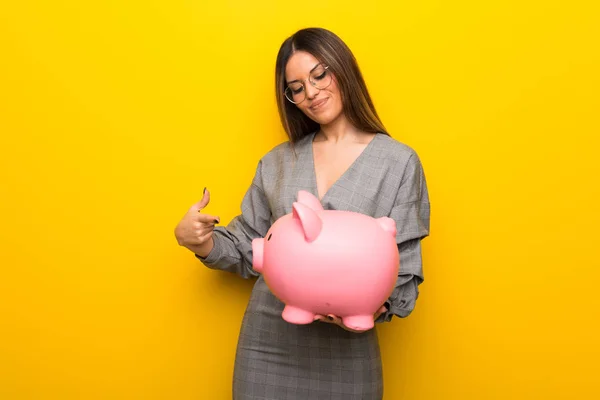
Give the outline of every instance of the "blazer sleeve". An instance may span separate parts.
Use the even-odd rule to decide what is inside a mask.
[[[429,235],[430,225],[430,209],[429,196],[424,171],[418,155],[413,152],[407,162],[394,204],[388,216],[397,222],[397,234],[396,238],[400,259],[399,273],[394,290],[386,303],[387,311],[378,318],[376,322],[389,322],[393,316],[406,317],[413,311],[419,292],[419,286],[424,280],[421,245],[421,240]]]
[[[232,219],[228,225],[215,227],[213,233],[214,246],[210,253],[204,258],[196,254],[197,258],[208,268],[235,273],[246,279],[260,275],[252,267],[252,239],[264,237],[271,224],[271,212],[268,201],[263,189],[261,169],[262,169],[262,159],[258,165],[252,183],[244,195],[241,205],[241,214]]]

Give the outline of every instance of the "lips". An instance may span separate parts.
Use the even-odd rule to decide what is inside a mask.
[[[323,108],[323,106],[327,103],[328,99],[329,98],[323,98],[325,99],[320,99],[313,102],[313,103],[309,108],[314,111]]]

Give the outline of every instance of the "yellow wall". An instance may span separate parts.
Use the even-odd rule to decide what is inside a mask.
[[[380,328],[385,367],[386,399],[588,399],[600,397],[598,268],[600,91],[599,10],[594,1],[509,1],[295,2],[121,1],[91,2],[67,0],[57,2],[15,1],[0,4],[0,246],[0,399],[228,399],[238,329],[252,283],[206,269],[174,241],[173,227],[206,186],[213,192],[209,210],[227,222],[236,214],[259,157],[284,138],[275,107],[273,88],[274,59],[281,41],[298,28],[315,25],[335,30],[355,52],[383,120],[392,135],[418,150],[425,167],[432,199],[431,237],[424,242],[425,282],[414,314]]]

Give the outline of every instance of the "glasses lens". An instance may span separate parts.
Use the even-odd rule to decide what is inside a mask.
[[[332,82],[332,78],[331,74],[328,69],[326,69],[323,65],[319,65],[311,74],[310,78],[312,83],[316,88],[320,89],[324,89],[328,87]]]
[[[286,98],[293,103],[299,103],[303,101],[305,97],[305,93],[303,85],[300,83],[294,83],[292,84],[286,88],[285,93]]]

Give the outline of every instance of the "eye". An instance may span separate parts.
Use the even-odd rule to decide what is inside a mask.
[[[273,233],[269,234],[268,238],[267,239],[268,242],[271,238],[272,234]]]
[[[323,73],[315,77],[314,79],[319,80],[321,80],[325,78],[327,74],[327,71],[324,71]]]

